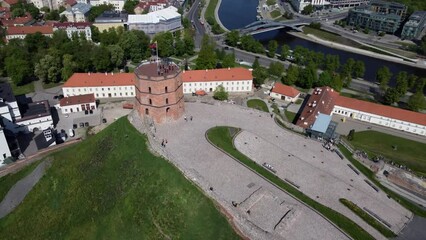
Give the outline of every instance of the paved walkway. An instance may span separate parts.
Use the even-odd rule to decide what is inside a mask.
[[[212,127],[223,125],[240,127],[246,129],[256,129],[260,132],[267,131],[263,134],[273,134],[279,131],[289,137],[295,136],[278,127],[268,113],[260,112],[256,110],[239,107],[231,104],[220,103],[221,106],[198,103],[186,103],[186,116],[193,116],[193,121],[184,122],[183,118],[177,121],[156,126],[154,131],[149,134],[151,146],[172,161],[185,175],[199,186],[211,197],[215,200],[234,217],[234,222],[249,239],[347,239],[347,237],[325,219],[312,210],[282,191],[275,187],[259,176],[211,145],[205,138],[205,132]],[[249,214],[241,207],[233,207],[232,202],[241,203],[255,197],[251,195],[260,189],[265,192],[264,196],[256,209],[262,209],[262,205],[267,204],[269,198],[275,199],[284,205],[274,211],[275,215],[269,215],[270,211],[255,211]],[[285,209],[292,209],[293,214],[287,215],[283,222],[276,222],[276,214],[285,216]],[[159,142],[167,138],[167,146],[162,150]],[[275,224],[277,224],[277,228],[273,231]]]
[[[26,196],[37,183],[41,178],[44,174],[46,169],[50,166],[50,162],[47,160],[42,162],[28,175],[22,179],[17,182],[9,191],[5,197],[0,204],[0,219],[6,216],[11,212],[23,201]]]

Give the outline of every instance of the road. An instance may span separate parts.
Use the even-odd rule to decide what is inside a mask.
[[[191,21],[191,23],[195,30],[195,46],[198,50],[201,46],[201,44],[202,38],[205,33],[206,32],[203,23],[202,25],[199,19],[199,14],[200,0],[195,0],[195,1],[191,7],[187,14],[187,18]]]

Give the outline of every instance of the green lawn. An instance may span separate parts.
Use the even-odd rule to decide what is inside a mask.
[[[247,106],[251,108],[257,109],[265,112],[269,112],[269,110],[266,104],[263,100],[257,99],[251,99],[247,101]]]
[[[34,92],[34,83],[32,82],[29,83],[21,86],[17,86],[16,84],[12,83],[11,85],[14,95],[20,95],[27,94],[33,92]]]
[[[358,47],[362,46],[362,45],[349,39],[347,39],[337,34],[327,31],[319,29],[312,28],[308,26],[304,26],[303,29],[303,33],[306,34],[311,34],[315,36],[324,40],[325,40],[342,44],[347,45],[354,47]]]
[[[217,21],[215,17],[215,9],[218,3],[218,0],[209,0],[209,3],[206,9],[205,14],[205,20],[212,19],[215,24],[217,24]],[[220,32],[222,32],[224,31],[220,26]]]
[[[426,144],[391,135],[374,131],[363,131],[361,132],[356,132],[354,139],[350,142],[355,148],[364,150],[371,155],[381,155],[390,160],[405,165],[414,171],[426,176]],[[396,150],[392,149],[394,145],[398,148]]]
[[[39,162],[37,162],[29,165],[25,167],[21,170],[20,171],[15,173],[9,174],[0,178],[0,203],[14,184],[15,184],[24,177],[28,175],[30,173],[35,169]]]
[[[270,13],[271,17],[275,19],[276,18],[282,15],[280,11],[279,10],[275,10]]]
[[[290,123],[294,123],[293,122],[295,118],[297,113],[291,112],[287,110],[285,110],[285,114],[287,118]]]
[[[387,195],[394,199],[403,206],[415,214],[422,217],[426,217],[426,210],[409,201],[403,197],[397,194],[383,186],[375,177],[374,173],[368,168],[358,161],[353,158],[351,153],[342,145],[338,145],[339,149],[342,154],[361,172],[370,180],[376,185],[382,189]]]
[[[57,82],[59,83],[54,82],[50,83],[44,83],[43,81],[43,88],[46,89],[47,89],[59,86],[65,83],[62,82]]]
[[[28,195],[23,203],[11,214],[0,220],[0,236],[5,236],[9,239],[216,239],[239,239],[225,218],[218,210],[212,200],[208,198],[194,185],[190,182],[171,164],[162,158],[155,156],[148,151],[146,144],[146,137],[133,128],[126,118],[121,118],[99,133],[78,144],[51,155],[53,163],[46,174]]]
[[[338,200],[347,207],[366,222],[371,226],[373,227],[381,233],[387,238],[396,237],[396,234],[386,227],[380,222],[378,221],[354,203],[346,199],[342,198]]]
[[[238,160],[247,167],[251,169],[269,180],[287,192],[305,203],[318,211],[331,221],[356,240],[361,240],[374,239],[371,235],[351,220],[343,215],[313,200],[295,188],[280,179],[275,175],[256,163],[252,160],[234,148],[233,143],[233,136],[240,130],[235,128],[220,126],[222,127],[215,127],[208,130],[207,137],[213,144]]]

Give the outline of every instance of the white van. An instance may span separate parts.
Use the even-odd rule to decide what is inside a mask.
[[[74,135],[74,130],[73,129],[69,129],[69,137],[74,137],[75,133]]]

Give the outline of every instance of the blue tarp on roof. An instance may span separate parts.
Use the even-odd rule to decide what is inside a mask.
[[[327,115],[323,114],[320,113],[317,118],[314,124],[311,129],[312,130],[318,132],[324,133],[326,132],[329,125],[331,121],[332,117],[331,115]]]

